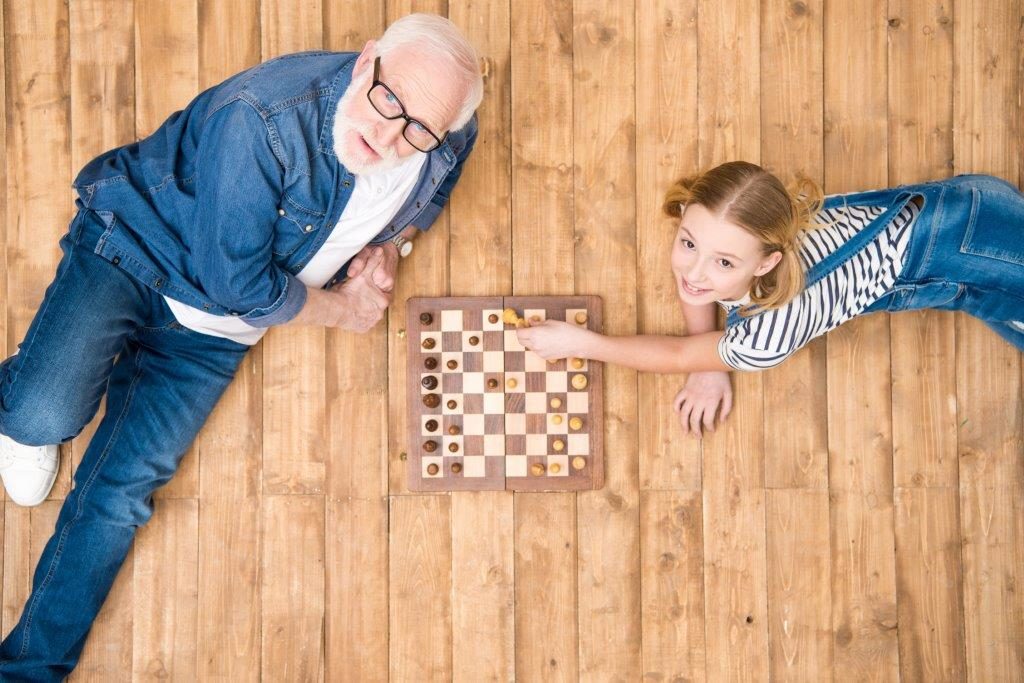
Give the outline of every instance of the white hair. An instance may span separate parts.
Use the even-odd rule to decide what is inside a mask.
[[[458,76],[462,77],[467,85],[465,98],[450,129],[459,130],[469,122],[483,98],[483,83],[476,50],[456,26],[446,18],[432,14],[416,13],[401,18],[390,25],[376,44],[377,54],[382,57],[396,49],[409,46],[427,50],[436,56],[446,59],[455,69]]]

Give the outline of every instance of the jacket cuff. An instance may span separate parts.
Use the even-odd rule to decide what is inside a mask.
[[[285,283],[281,295],[269,307],[254,309],[240,318],[253,327],[265,328],[285,323],[296,317],[304,306],[307,298],[307,287],[293,275],[285,272]]]
[[[430,200],[420,212],[411,222],[414,227],[421,231],[427,231],[437,219],[444,207]]]

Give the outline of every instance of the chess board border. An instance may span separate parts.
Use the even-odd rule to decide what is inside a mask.
[[[550,310],[586,309],[588,317],[586,327],[599,332],[603,329],[602,299],[595,295],[552,296],[464,297],[415,297],[407,299],[407,411],[409,443],[407,448],[408,486],[410,491],[439,492],[474,490],[560,491],[600,489],[604,483],[603,363],[587,363],[589,415],[587,430],[590,439],[587,472],[582,476],[569,472],[567,476],[557,477],[547,476],[505,477],[503,470],[500,477],[487,476],[478,478],[462,477],[460,485],[454,486],[452,477],[426,477],[422,476],[423,458],[422,448],[422,415],[434,413],[422,406],[420,383],[422,369],[418,363],[423,356],[421,348],[421,332],[424,328],[419,319],[422,312],[434,313],[435,319],[426,329],[441,329],[439,310],[444,309],[479,310],[513,308],[520,313],[527,308]],[[442,410],[440,406],[435,410],[440,420]]]

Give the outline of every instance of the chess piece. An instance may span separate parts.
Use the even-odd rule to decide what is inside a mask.
[[[435,348],[436,343],[433,338],[425,338],[421,344],[424,349],[430,350]]]
[[[515,325],[518,321],[519,317],[515,310],[510,308],[503,309],[502,318],[504,323],[509,324]]]
[[[458,425],[453,424],[448,427],[448,433],[451,435],[457,435],[460,433],[460,429]]]
[[[453,453],[458,452],[459,448],[458,444],[454,442],[453,442],[448,445],[448,450]]]
[[[448,361],[447,362],[446,366],[447,364],[448,369],[453,370],[457,369],[458,365],[457,361],[453,359],[452,359]]]
[[[588,318],[586,312],[577,312],[575,315],[575,323],[582,325],[586,323]]]
[[[553,424],[558,425],[562,423],[564,418],[560,415],[551,415],[551,420]]]
[[[488,319],[489,323],[494,324],[498,322],[499,318],[497,314],[492,314],[488,315]]]
[[[572,467],[578,471],[583,469],[586,465],[586,460],[581,456],[577,456],[572,459]]]
[[[581,390],[587,387],[587,377],[582,374],[577,374],[572,377],[571,382],[574,389]]]
[[[438,429],[438,422],[432,419],[431,420],[427,420],[425,424],[425,428],[427,431],[432,433]]]
[[[561,407],[562,403],[561,399],[557,397],[553,397],[550,401],[550,405],[553,409],[557,409]]]
[[[436,463],[432,463],[428,465],[427,470],[428,474],[432,476],[437,475],[439,468]]]
[[[437,443],[433,440],[429,440],[423,443],[423,448],[426,452],[431,453],[435,452],[437,448]]]
[[[440,403],[440,398],[438,394],[430,393],[423,396],[423,401],[424,405],[428,408],[436,408]]]
[[[437,387],[438,383],[437,378],[433,376],[429,375],[424,377],[421,381],[423,387],[428,390],[433,390]]]
[[[446,402],[448,403],[446,404],[448,408],[454,410],[457,406],[457,402],[453,399],[450,400]]]
[[[429,325],[433,322],[433,318],[431,314],[427,312],[422,312],[419,318],[422,325]]]
[[[565,442],[557,438],[552,444],[553,449],[557,452],[563,451],[565,447]]]
[[[462,470],[462,464],[457,462],[451,464],[451,471],[455,474],[459,474]]]
[[[438,363],[437,358],[429,357],[424,360],[424,365],[426,369],[431,370],[436,369]]]
[[[561,465],[558,463],[553,463],[549,466],[549,470],[551,474],[557,474],[559,473],[561,469]]]
[[[581,418],[577,416],[573,416],[575,417],[570,418],[569,425],[571,429],[577,431],[581,429],[583,425],[583,422]]]
[[[545,470],[545,466],[541,463],[534,463],[531,467],[531,473],[535,476],[540,476],[544,474]]]
[[[469,337],[468,341],[471,346],[476,346],[480,343],[479,337],[475,336],[470,336],[472,337]]]
[[[582,369],[584,365],[583,359],[577,358],[573,358],[571,361],[571,366],[575,369]]]
[[[498,380],[494,378],[489,378],[487,381],[487,387],[493,389],[498,388],[499,384]]]
[[[517,386],[517,380],[514,378],[508,378],[506,382],[506,386],[510,389],[515,389]]]

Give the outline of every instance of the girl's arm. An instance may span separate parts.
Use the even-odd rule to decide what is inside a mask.
[[[723,363],[718,353],[718,343],[724,334],[718,330],[684,337],[650,335],[636,335],[616,337],[603,335],[559,321],[547,321],[534,327],[519,329],[519,342],[545,359],[577,357],[618,364],[641,371],[664,373],[683,373],[712,370],[727,371],[731,369]]]
[[[691,336],[713,331],[717,329],[717,313],[718,305],[714,303],[699,305],[688,304],[681,301],[680,303],[684,319],[686,323],[686,335]]]

